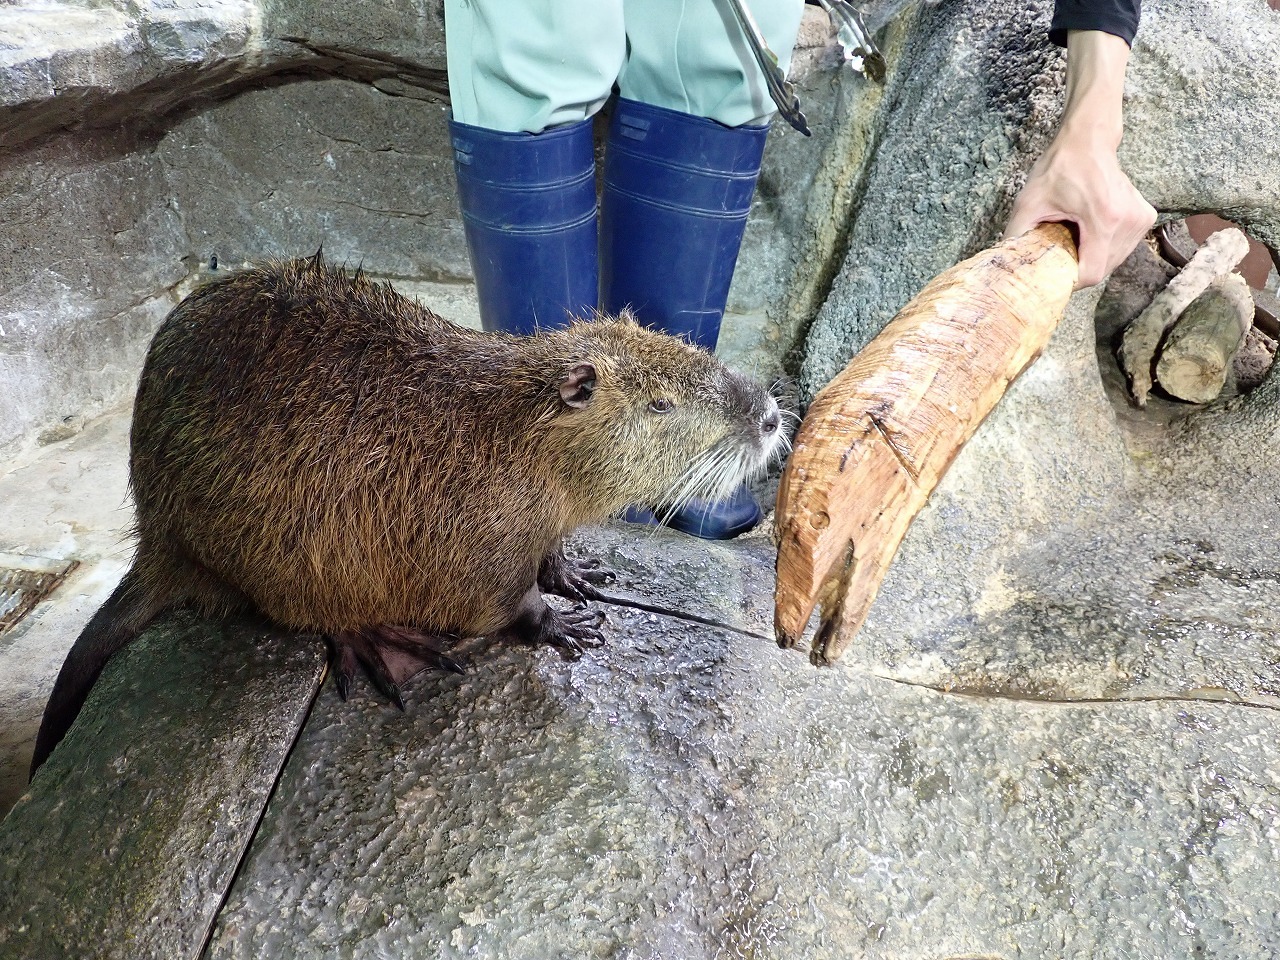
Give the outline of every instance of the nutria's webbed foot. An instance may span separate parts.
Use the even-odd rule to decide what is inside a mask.
[[[616,575],[597,560],[570,561],[559,547],[544,556],[539,569],[537,583],[541,591],[579,602],[606,599],[594,586],[614,582]]]
[[[502,631],[503,637],[531,645],[549,645],[556,648],[568,659],[574,659],[587,649],[601,644],[605,641],[600,628],[605,619],[603,612],[577,607],[568,611],[558,611],[546,605],[537,587],[533,587],[522,600],[519,613],[509,626]]]
[[[338,694],[347,701],[358,664],[362,665],[374,686],[400,709],[405,710],[400,685],[427,668],[462,673],[463,666],[443,651],[450,638],[392,625],[384,625],[360,630],[339,631],[328,637],[331,650],[331,662]]]

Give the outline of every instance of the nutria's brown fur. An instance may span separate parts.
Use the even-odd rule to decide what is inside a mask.
[[[474,332],[454,326],[388,288],[325,266],[318,257],[257,267],[206,285],[174,309],[153,340],[138,390],[131,441],[131,486],[137,510],[135,562],[118,590],[86,628],[62,669],[39,735],[34,770],[69,727],[105,661],[162,611],[184,604],[214,618],[253,607],[280,625],[331,637],[342,692],[358,657],[397,695],[379,654],[400,646],[420,650],[420,659],[451,667],[441,642],[507,630],[528,639],[571,646],[593,637],[590,625],[547,608],[537,590],[584,586],[561,564],[560,540],[576,527],[616,513],[631,503],[662,503],[683,495],[722,495],[769,460],[778,446],[778,406],[763,388],[729,371],[706,352],[623,319],[599,318],[528,338]]]

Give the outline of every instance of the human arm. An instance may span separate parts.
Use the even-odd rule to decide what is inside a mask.
[[[1080,271],[1078,289],[1098,283],[1123,261],[1154,223],[1156,213],[1129,181],[1115,156],[1123,133],[1122,94],[1130,47],[1124,37],[1099,30],[1068,30],[1067,35],[1068,58],[1066,102],[1055,139],[1033,166],[1026,183],[1016,200],[1004,235],[1016,236],[1042,222],[1060,220],[1075,223],[1079,237]]]

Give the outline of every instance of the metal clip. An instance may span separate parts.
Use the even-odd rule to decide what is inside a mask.
[[[792,83],[788,81],[780,68],[778,58],[769,47],[743,0],[728,0],[757,62],[765,76],[767,88],[780,113],[791,126],[807,137],[811,134]]]
[[[858,10],[845,0],[818,0],[837,30],[837,40],[843,50],[845,58],[855,71],[862,72],[876,82],[883,82],[886,74],[886,60],[872,38]]]

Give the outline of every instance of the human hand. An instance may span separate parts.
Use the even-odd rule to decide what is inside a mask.
[[[1092,286],[1107,277],[1130,253],[1153,226],[1157,212],[1134,187],[1118,163],[1114,149],[1078,136],[1060,135],[1033,166],[1024,187],[1016,199],[1004,236],[1018,236],[1042,222],[1063,221],[1075,223],[1078,241],[1079,274],[1076,289]]]
[[[1067,98],[1057,136],[1035,165],[1015,202],[1004,236],[1016,236],[1045,221],[1069,221],[1077,227],[1080,269],[1077,290],[1098,283],[1126,258],[1155,222],[1156,211],[1132,185],[1115,156],[1122,134],[1122,96],[1129,49],[1124,39],[1101,31],[1071,31],[1068,35]]]

